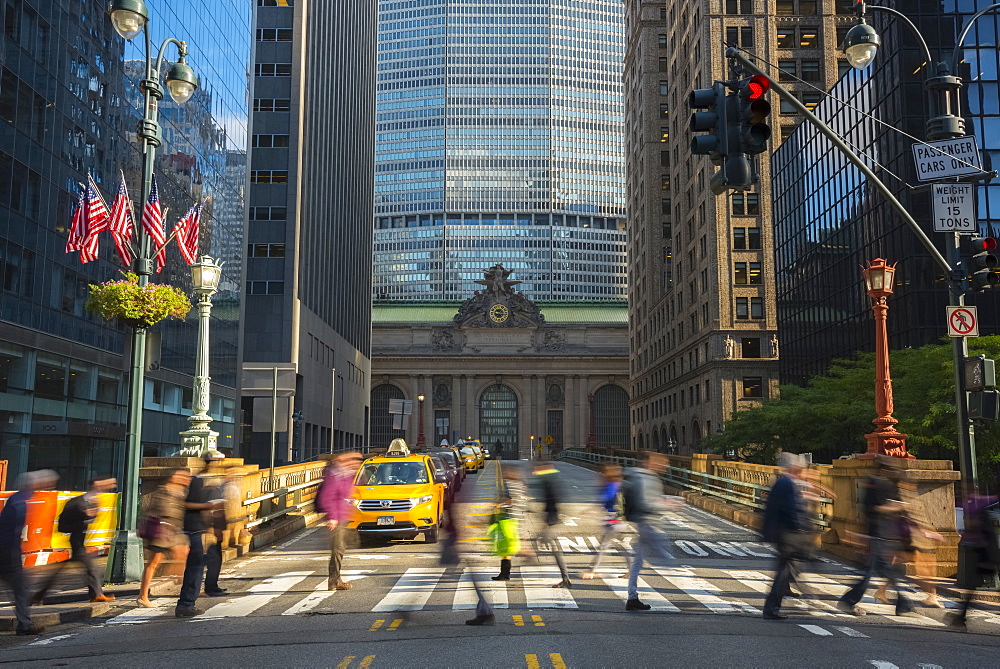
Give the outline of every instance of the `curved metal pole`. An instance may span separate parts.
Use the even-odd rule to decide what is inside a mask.
[[[957,38],[950,61],[946,64],[950,69],[949,73],[953,73],[957,66],[959,53],[962,47],[964,40],[975,21],[982,16],[993,11],[1000,10],[1000,3],[996,3],[978,12],[968,20]]]
[[[912,21],[902,13],[889,7],[875,5],[871,5],[861,2],[859,5],[859,16],[863,18],[865,9],[875,9],[892,14],[906,24],[918,39],[924,51],[927,64],[933,63],[933,58],[926,42],[923,36]]]

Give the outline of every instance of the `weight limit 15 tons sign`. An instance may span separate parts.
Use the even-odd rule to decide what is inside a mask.
[[[961,232],[976,233],[978,229],[975,212],[975,193],[973,184],[933,184],[933,231],[938,232]]]

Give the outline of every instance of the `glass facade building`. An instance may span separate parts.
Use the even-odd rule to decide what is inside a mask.
[[[486,268],[501,261],[523,281],[521,288],[532,299],[620,299],[626,297],[623,92],[621,78],[625,39],[621,2],[615,0],[384,0],[379,3],[375,184],[374,295],[379,299],[465,299]]]
[[[101,241],[100,260],[85,265],[63,251],[79,184],[91,174],[110,204],[123,171],[136,207],[141,207],[141,156],[134,132],[143,107],[138,85],[144,70],[143,41],[125,42],[112,30],[104,0],[4,0],[0,13],[2,52],[0,79],[0,459],[10,460],[11,473],[48,466],[63,474],[63,488],[81,487],[90,473],[119,470],[124,446],[127,399],[123,355],[131,330],[85,312],[89,284],[117,278],[122,267],[108,236]],[[163,137],[155,167],[168,229],[194,202],[205,200],[200,250],[224,261],[223,281],[213,303],[211,338],[212,412],[222,448],[234,447],[242,263],[251,8],[239,0],[210,0],[197,4],[147,0],[152,40],[156,46],[168,35],[187,42],[201,86],[183,107],[165,98],[159,105]],[[156,325],[148,365],[142,439],[145,455],[164,455],[178,449],[190,410],[197,323],[194,310],[187,320]],[[190,289],[190,270],[171,245],[166,269],[153,280]]]
[[[781,381],[802,384],[811,376],[824,373],[833,359],[852,357],[857,350],[872,350],[874,343],[870,298],[866,296],[859,266],[880,256],[897,265],[895,292],[889,299],[889,332],[891,348],[918,346],[938,342],[945,333],[945,310],[948,300],[945,278],[913,234],[860,173],[809,124],[803,123],[772,156],[778,317],[781,336]],[[943,254],[946,235],[931,232],[931,203],[927,189],[913,191],[908,187],[917,185],[910,139],[893,128],[923,139],[927,111],[923,83],[929,72],[910,32],[881,13],[871,12],[869,20],[882,36],[882,46],[870,69],[848,71],[815,110],[818,116],[849,142],[920,224]],[[959,71],[966,84],[962,93],[967,133],[974,134],[995,165],[1000,164],[1000,90],[997,83],[1000,64],[996,40],[1000,18],[989,14],[977,20],[961,53]],[[948,57],[963,21],[990,2],[989,1],[897,3],[923,32],[933,53]],[[1000,185],[976,185],[979,231],[995,235],[1000,229]],[[966,303],[980,306],[980,333],[995,334],[1000,326],[1000,301],[992,292],[966,297]]]

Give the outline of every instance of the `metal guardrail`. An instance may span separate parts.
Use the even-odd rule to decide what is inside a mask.
[[[244,507],[271,500],[271,509],[278,509],[249,521],[245,526],[250,528],[299,510],[313,503],[313,499],[302,503],[300,492],[309,488],[318,487],[321,482],[327,465],[323,463],[314,467],[293,472],[284,473],[273,477],[261,477],[261,495],[241,501]]]
[[[669,466],[661,476],[665,483],[674,487],[695,491],[699,493],[758,510],[764,510],[770,486],[721,477],[680,467]],[[580,451],[566,450],[559,454],[559,459],[577,460],[594,464],[609,462],[625,467],[635,465],[637,459],[620,456],[612,456]],[[816,500],[819,508],[813,519],[814,523],[822,527],[829,527],[829,520],[833,498],[820,497]]]

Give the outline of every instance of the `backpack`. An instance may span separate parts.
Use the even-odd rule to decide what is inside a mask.
[[[638,497],[638,482],[631,476],[627,476],[623,479],[621,488],[619,494],[621,498],[621,504],[623,515],[625,520],[634,522],[640,519],[642,515]]]
[[[58,532],[68,534],[72,532],[72,526],[74,522],[74,516],[78,516],[80,512],[79,507],[81,502],[77,497],[67,502],[59,516],[56,528]]]

